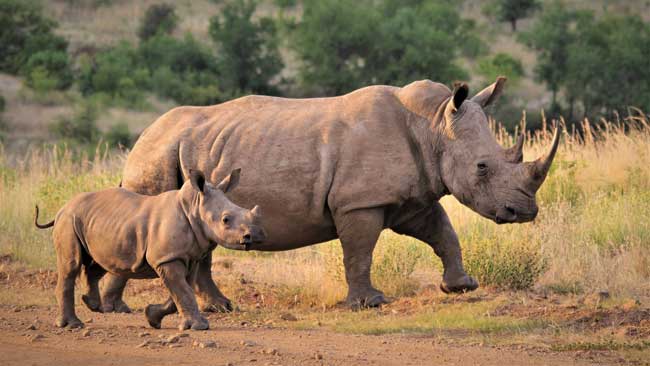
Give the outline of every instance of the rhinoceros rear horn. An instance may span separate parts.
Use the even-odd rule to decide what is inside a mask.
[[[516,143],[505,152],[507,160],[513,163],[521,163],[523,160],[523,146],[525,138],[525,133],[522,132],[518,137]]]
[[[233,189],[238,185],[240,178],[241,168],[236,168],[238,169],[235,169],[217,185],[217,188],[226,193]]]
[[[539,158],[535,162],[526,163],[527,165],[529,176],[531,183],[531,187],[535,191],[540,187],[547,175],[558,148],[559,144],[560,134],[559,128],[556,128],[554,134],[551,146],[547,154]]]

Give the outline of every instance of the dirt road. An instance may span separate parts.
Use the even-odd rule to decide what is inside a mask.
[[[53,307],[19,307],[3,305],[0,309],[0,356],[2,365],[180,365],[199,364],[222,365],[453,365],[584,365],[591,364],[589,360],[578,360],[571,354],[479,346],[463,346],[437,343],[436,338],[430,336],[400,335],[367,336],[342,334],[317,330],[293,330],[246,324],[228,324],[227,315],[210,315],[209,319],[213,329],[203,332],[188,331],[181,334],[173,327],[177,321],[176,317],[167,318],[163,329],[155,330],[147,326],[142,313],[126,314],[93,314],[78,306],[79,317],[87,322],[86,327],[80,330],[61,330],[53,326],[55,311]]]

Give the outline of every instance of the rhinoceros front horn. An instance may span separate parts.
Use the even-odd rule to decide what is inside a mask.
[[[556,128],[554,134],[552,143],[550,148],[546,155],[539,158],[535,162],[526,163],[530,180],[530,187],[534,192],[537,191],[545,179],[551,166],[559,145],[560,133],[559,128]]]

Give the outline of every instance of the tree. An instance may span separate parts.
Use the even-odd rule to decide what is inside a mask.
[[[291,33],[291,46],[302,63],[300,67],[299,74],[302,83],[309,89],[319,89],[328,95],[337,95],[352,90],[365,83],[368,79],[366,63],[373,48],[373,37],[380,37],[377,33],[380,23],[380,14],[370,1],[364,0],[308,0],[303,3],[304,9],[301,22],[296,25],[296,29]]]
[[[498,53],[490,58],[485,58],[479,61],[478,66],[478,73],[488,81],[495,80],[497,77],[502,75],[507,77],[510,85],[516,85],[520,79],[524,74],[524,69],[521,61],[508,54],[502,53]]]
[[[512,31],[516,33],[517,27],[517,21],[527,17],[541,6],[538,0],[496,0],[490,5],[494,6],[494,11],[499,21],[508,22],[510,23]]]
[[[584,114],[593,116],[603,113],[608,117],[617,109],[633,106],[646,110],[650,109],[650,62],[648,58],[650,54],[650,25],[637,16],[606,16],[595,20],[592,14],[585,14],[577,20],[575,40],[569,45],[567,65],[569,71],[566,86],[566,94],[570,101],[580,101],[584,110]]]
[[[0,0],[0,46],[0,71],[26,76],[28,85],[33,86],[33,76],[38,76],[41,80],[47,79],[48,88],[64,89],[70,86],[72,82],[72,72],[67,49],[68,44],[66,40],[54,34],[55,22],[43,16],[41,7],[35,1]]]
[[[534,70],[537,81],[546,83],[552,94],[552,102],[551,109],[553,113],[557,113],[561,110],[557,100],[558,93],[568,77],[568,59],[569,45],[573,42],[575,35],[571,26],[576,16],[575,12],[567,10],[561,1],[556,1],[545,7],[540,17],[528,32],[521,34],[520,39],[531,48],[537,51],[537,63]]]
[[[403,85],[414,80],[426,78],[447,82],[468,77],[466,73],[455,61],[468,43],[473,45],[467,49],[476,49],[480,41],[470,33],[474,25],[460,17],[452,1],[446,0],[427,1],[417,0],[402,1],[390,0],[377,1],[367,0],[330,0],[322,1],[310,0],[303,3],[304,14],[292,34],[292,46],[302,63],[299,73],[304,84],[309,88],[316,89],[329,95],[344,93],[365,85],[377,83]]]
[[[148,8],[138,30],[138,36],[143,41],[160,34],[171,34],[177,26],[178,19],[175,13],[175,9],[173,5],[165,4],[154,4]]]
[[[252,20],[258,2],[254,0],[231,0],[223,6],[221,15],[213,17],[210,21],[209,33],[218,50],[217,58],[223,86],[228,89],[234,94],[250,92],[268,94],[277,94],[277,89],[273,86],[271,80],[283,69],[283,63],[278,48],[275,25],[273,19],[262,17]]]

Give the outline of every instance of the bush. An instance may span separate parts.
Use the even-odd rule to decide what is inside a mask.
[[[473,23],[462,19],[453,5],[447,0],[428,1],[410,0],[406,6],[403,2],[392,0],[375,1],[363,0],[335,0],[321,1],[304,1],[304,11],[301,20],[291,34],[293,48],[302,63],[299,74],[306,89],[332,95],[341,94],[369,84],[381,84],[404,85],[414,80],[426,78],[444,82],[467,78],[467,73],[454,62],[461,52],[476,54],[481,53],[480,40],[472,35]],[[471,45],[465,49],[464,44]]]
[[[105,139],[108,144],[113,147],[130,147],[133,141],[133,137],[131,133],[127,124],[122,122],[114,125],[109,129],[105,135]]]
[[[490,236],[485,233],[472,233],[469,238],[466,238],[463,253],[465,268],[469,274],[475,277],[481,284],[516,290],[527,289],[533,286],[546,269],[546,263],[542,254],[539,244],[521,237],[506,239],[502,237]]]
[[[148,8],[138,30],[138,35],[140,39],[144,41],[157,35],[166,34],[171,34],[176,27],[178,20],[176,15],[174,6],[169,4],[154,4]]]
[[[34,89],[38,92],[45,92],[55,89],[62,90],[70,87],[74,79],[68,56],[66,52],[49,50],[34,53],[29,58],[23,69],[26,84]]]
[[[283,64],[278,48],[275,23],[272,19],[264,17],[252,19],[257,6],[257,0],[235,0],[226,4],[223,8],[220,16],[216,16],[211,19],[209,31],[211,37],[218,48],[218,60],[223,86],[232,93],[238,92],[243,93],[249,92],[267,94],[277,94],[278,92],[272,85],[271,80],[283,69]]]
[[[516,85],[524,74],[524,70],[521,61],[505,53],[498,53],[491,58],[485,58],[479,61],[478,68],[478,72],[487,80],[491,81],[502,75],[508,77],[509,84]]]
[[[0,95],[0,142],[3,142],[6,138],[6,132],[8,128],[7,127],[6,123],[3,119],[1,114],[4,110],[5,108],[5,101],[4,97]]]
[[[72,82],[72,73],[67,53],[67,41],[53,33],[56,23],[42,15],[42,9],[36,2],[30,1],[8,0],[0,0],[0,45],[0,71],[16,74],[20,72],[28,78],[27,83],[31,83],[30,78],[34,70],[38,68],[37,74],[41,76],[47,74],[47,78],[54,81],[52,87],[58,89],[64,89],[70,86]]]
[[[52,124],[50,126],[50,130],[56,137],[71,140],[75,142],[88,144],[97,142],[101,134],[96,124],[96,121],[98,114],[97,106],[91,103],[86,103],[80,107],[76,113],[71,117],[62,117]]]
[[[83,95],[88,95],[102,93],[108,95],[113,102],[130,107],[142,107],[145,102],[142,92],[149,84],[149,74],[147,70],[139,67],[137,50],[127,42],[122,42],[115,47],[103,51],[97,54],[94,59],[82,59],[78,77],[79,87]]]

